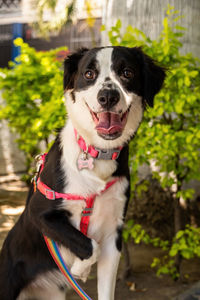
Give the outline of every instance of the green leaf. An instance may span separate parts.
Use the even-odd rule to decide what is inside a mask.
[[[191,83],[190,79],[188,78],[190,77],[185,77],[185,80],[184,81],[186,86],[189,87]]]
[[[100,28],[101,33],[102,32],[106,30],[106,27],[103,23]]]
[[[186,259],[190,259],[194,257],[193,256],[192,252],[188,249],[185,249],[181,251],[181,255]]]
[[[120,29],[122,27],[122,23],[120,19],[118,19],[116,23],[115,28]]]
[[[170,252],[169,250],[169,255],[172,257],[176,256],[178,253],[178,249],[174,247],[175,248],[171,248]]]

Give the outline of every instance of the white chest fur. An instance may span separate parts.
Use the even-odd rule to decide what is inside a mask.
[[[124,206],[126,199],[124,195],[125,190],[128,184],[126,178],[120,178],[114,185],[104,192],[101,196],[97,196],[95,200],[93,213],[90,219],[90,225],[88,231],[88,235],[99,243],[104,239],[112,234],[116,231],[117,227],[122,225],[123,214],[124,210]]]
[[[119,178],[119,180],[105,191],[102,192],[105,188],[108,181],[112,180],[112,173],[117,169],[117,163],[113,161],[95,160],[95,165],[93,170],[84,169],[80,171],[77,167],[77,160],[81,151],[75,139],[72,125],[70,120],[63,131],[61,136],[62,140],[62,148],[63,152],[62,163],[63,170],[66,175],[66,183],[64,192],[79,195],[86,197],[93,194],[97,195],[94,202],[93,212],[90,218],[88,230],[88,236],[100,243],[105,238],[115,232],[118,226],[122,225],[123,213],[125,202],[125,198],[124,194],[128,184],[127,178]],[[63,200],[62,207],[70,212],[72,216],[70,220],[73,226],[80,230],[81,213],[86,206],[86,202],[83,200]]]
[[[124,205],[126,199],[124,195],[125,190],[128,184],[126,178],[121,178],[105,191],[99,195],[95,197],[92,215],[90,216],[90,220],[88,230],[88,236],[93,239],[94,239],[99,243],[108,235],[112,234],[118,226],[122,225],[123,213]],[[62,207],[69,211],[72,214],[71,221],[74,227],[80,229],[81,214],[86,206],[86,202],[83,200],[63,200]],[[77,189],[76,194],[79,194]]]

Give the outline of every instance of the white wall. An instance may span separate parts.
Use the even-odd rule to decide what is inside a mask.
[[[180,11],[180,14],[185,17],[179,20],[179,24],[187,29],[184,36],[182,40],[184,53],[192,52],[196,56],[200,57],[200,0],[122,0],[105,0],[103,6],[103,18],[102,23],[105,24],[108,29],[115,24],[118,19],[121,19],[122,23],[123,31],[129,24],[143,31],[148,36],[152,39],[156,39],[159,35],[162,29],[162,23],[164,16],[165,9],[167,8],[168,4],[175,7],[175,9]],[[106,45],[110,43],[107,35],[104,31],[102,34],[102,45]]]
[[[16,139],[16,135],[13,135],[10,130],[6,121],[4,121],[6,120],[0,121],[0,177],[5,176],[9,176],[11,179],[16,177],[15,174],[18,173],[23,173],[25,170],[25,161],[23,153],[19,150],[17,145],[15,141]],[[1,96],[1,91],[0,93],[0,104],[2,104],[3,100]]]

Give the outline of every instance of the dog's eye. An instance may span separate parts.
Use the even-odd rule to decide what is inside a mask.
[[[133,77],[133,73],[132,70],[128,69],[124,69],[122,73],[122,76],[126,78],[127,79],[129,79]]]
[[[96,75],[96,73],[92,70],[87,70],[84,75],[85,78],[91,80],[95,79]]]

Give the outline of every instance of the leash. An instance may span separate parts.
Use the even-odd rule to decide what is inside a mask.
[[[49,238],[44,235],[44,239],[46,243],[48,249],[52,257],[57,265],[59,269],[63,274],[71,286],[83,300],[92,300],[84,291],[77,282],[71,274],[65,263],[59,250],[58,246],[56,242]]]
[[[85,197],[78,195],[66,193],[59,193],[51,189],[40,180],[40,174],[44,168],[45,160],[47,153],[45,153],[37,157],[38,161],[37,172],[38,170],[38,179],[34,178],[33,182],[34,186],[34,192],[37,190],[41,192],[47,199],[52,200],[58,199],[62,198],[68,200],[83,200],[86,202],[86,206],[82,212],[80,226],[80,231],[86,236],[89,224],[89,217],[91,216],[94,202],[95,199],[98,194],[91,195],[87,197]],[[56,242],[44,235],[43,235],[45,242],[50,253],[55,262],[59,269],[65,277],[70,285],[83,300],[92,300],[84,291],[77,282],[74,278],[70,272],[63,259],[58,246]],[[105,189],[100,192],[101,194],[111,187],[118,179],[118,177],[107,183]]]

